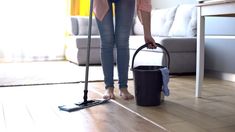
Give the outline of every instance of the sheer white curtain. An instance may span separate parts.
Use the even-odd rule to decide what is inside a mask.
[[[1,0],[0,3],[0,58],[0,62],[30,61],[37,60],[58,60],[64,58],[64,42],[66,9],[66,0]]]

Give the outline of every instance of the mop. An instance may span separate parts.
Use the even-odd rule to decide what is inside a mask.
[[[87,53],[86,60],[87,58],[86,64],[85,81],[85,85],[84,91],[83,102],[69,104],[67,105],[58,106],[59,109],[63,111],[71,112],[87,108],[98,105],[106,103],[110,100],[108,99],[100,99],[88,100],[88,96],[87,98],[88,92],[88,80],[89,70],[90,54],[91,37],[92,20],[93,3],[93,0],[90,0],[90,8],[89,21],[88,38]]]

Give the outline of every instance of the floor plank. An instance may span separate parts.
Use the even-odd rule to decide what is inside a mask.
[[[116,100],[130,109],[144,116],[154,122],[163,126],[168,130],[175,132],[189,131],[196,132],[203,132],[207,131],[212,132],[217,129],[218,130],[230,130],[234,128],[235,122],[234,115],[235,117],[235,104],[234,106],[235,98],[235,83],[211,78],[205,78],[203,87],[202,96],[201,98],[194,97],[195,87],[195,76],[173,76],[170,80],[169,86],[170,90],[170,97],[165,97],[165,101],[160,106],[150,107],[144,107],[135,105],[135,100],[126,102],[126,101],[121,100],[119,96]],[[104,93],[104,85],[100,83],[94,83],[94,85],[99,92]],[[133,81],[129,81],[129,88],[130,92],[134,94],[134,90],[135,86]],[[115,89],[115,93],[118,95],[118,89]],[[115,87],[118,86],[116,81]]]
[[[64,84],[62,85],[34,86],[7,88],[0,89],[1,95],[8,95],[6,96],[2,96],[1,99],[3,101],[4,116],[6,119],[6,126],[7,130],[12,131],[51,131],[90,132],[110,132],[108,131],[117,132],[125,131],[136,132],[140,132],[144,131],[149,132],[159,131],[160,132],[165,132],[164,128],[148,121],[136,114],[129,111],[123,107],[112,101],[106,104],[96,106],[78,111],[70,113],[58,110],[58,105],[75,102],[76,103],[79,99],[82,101],[83,93],[83,84]],[[98,99],[102,97],[95,92],[89,91],[89,99]]]
[[[235,129],[235,83],[226,81],[209,78],[205,78],[203,88],[203,93],[201,98],[194,97],[195,80],[195,76],[175,76],[170,79],[169,87],[170,89],[170,96],[166,97],[163,103],[159,106],[145,107],[136,105],[135,100],[125,101],[118,94],[118,89],[115,89],[116,99],[106,104],[100,105],[74,112],[70,113],[58,110],[58,106],[69,103],[75,103],[83,101],[83,93],[84,85],[83,83],[48,85],[14,87],[0,88],[0,128],[1,132],[8,131],[29,131],[33,132],[50,131],[63,131],[99,132],[120,132],[127,131],[140,132],[144,131],[148,132],[163,131],[180,132],[184,131],[191,132],[233,132]],[[93,82],[88,84],[89,88],[88,99],[100,99],[104,90],[104,86],[103,82]],[[131,79],[128,84],[130,92],[134,95],[135,87],[133,82]],[[115,82],[115,87],[117,87],[117,82]]]

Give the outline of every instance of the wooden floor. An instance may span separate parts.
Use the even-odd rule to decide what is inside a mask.
[[[205,78],[203,89],[202,98],[195,98],[194,95],[195,80],[194,76],[175,76],[170,79],[169,87],[170,89],[170,97],[165,97],[165,101],[160,106],[150,107],[143,107],[135,105],[135,100],[129,101],[122,100],[118,95],[118,89],[115,90],[117,96],[116,100],[113,100],[106,104],[96,106],[71,113],[60,111],[57,107],[64,104],[75,103],[82,100],[84,84],[67,84],[47,85],[12,87],[4,87],[0,88],[0,132],[9,131],[13,131],[17,132],[21,131],[40,132],[44,131],[83,132],[159,132],[163,131],[180,132],[235,132],[235,83],[231,82],[213,79],[209,78]],[[99,99],[104,91],[104,86],[102,82],[89,83],[89,99]],[[129,81],[129,88],[132,93],[134,93],[134,86],[133,81]]]

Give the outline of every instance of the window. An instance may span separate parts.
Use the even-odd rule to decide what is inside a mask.
[[[0,62],[24,61],[41,60],[52,60],[63,59],[64,55],[64,40],[66,8],[67,0],[0,0],[0,14],[1,18],[0,25],[0,36],[1,34],[0,43]]]

